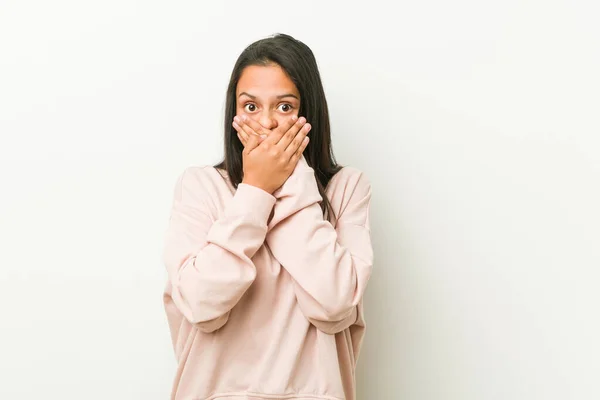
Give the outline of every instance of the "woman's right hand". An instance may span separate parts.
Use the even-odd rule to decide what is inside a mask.
[[[297,118],[291,117],[288,121],[270,132],[264,140],[257,134],[251,134],[247,135],[243,152],[243,183],[260,188],[272,194],[286,181],[293,171],[309,141],[307,135],[311,128],[304,117]],[[257,122],[253,121],[246,116],[236,117],[235,121],[239,128],[246,132],[255,132],[258,126],[253,127]]]

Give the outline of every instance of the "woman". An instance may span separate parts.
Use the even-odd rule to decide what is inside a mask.
[[[315,58],[307,46],[287,35],[281,34],[255,42],[245,49],[234,66],[226,97],[224,161],[218,166],[189,166],[178,179],[165,243],[164,258],[169,277],[163,297],[178,365],[171,398],[181,400],[239,400],[243,399],[350,400],[355,399],[355,365],[365,330],[362,297],[372,269],[373,258],[369,227],[370,183],[358,169],[337,166],[331,150],[328,109]]]

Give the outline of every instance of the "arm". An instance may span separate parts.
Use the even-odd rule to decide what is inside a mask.
[[[368,179],[361,173],[352,174],[336,188],[336,194],[343,195],[343,201],[335,228],[323,216],[319,203],[322,199],[317,187],[313,170],[302,159],[288,181],[274,195],[278,198],[273,217],[270,222],[266,241],[272,253],[290,274],[294,280],[296,294],[300,308],[309,321],[325,333],[338,333],[357,322],[363,294],[372,270],[373,254],[370,235],[369,216],[371,189]]]
[[[275,197],[261,189],[242,183],[228,203],[222,216],[215,221],[211,218],[209,190],[215,186],[208,178],[206,168],[190,172],[189,167],[179,178],[175,187],[173,204],[167,231],[163,256],[171,284],[173,302],[189,322],[198,326],[203,332],[211,332],[221,327],[227,322],[230,311],[237,303],[256,277],[256,269],[251,259],[264,242],[267,230],[267,220],[276,201]]]

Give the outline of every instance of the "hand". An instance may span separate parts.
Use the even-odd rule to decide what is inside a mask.
[[[311,128],[304,117],[297,118],[293,117],[273,130],[268,130],[245,116],[235,118],[234,126],[238,132],[238,136],[244,145],[243,156],[243,183],[258,187],[272,194],[285,182],[294,170],[303,153],[309,141],[307,135]],[[266,138],[260,138],[262,134]],[[244,137],[241,132],[246,133]]]
[[[237,132],[238,137],[243,145],[246,146],[248,142],[250,135],[254,135],[258,137],[260,143],[269,136],[272,130],[264,127],[259,123],[251,119],[244,115],[239,116],[235,116],[232,125]]]

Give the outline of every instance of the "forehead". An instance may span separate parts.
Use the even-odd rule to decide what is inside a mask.
[[[280,66],[276,65],[259,66],[253,65],[247,67],[243,70],[237,85],[237,95],[241,92],[247,92],[258,97],[274,95],[275,96],[284,93],[291,93],[299,95],[297,88],[289,77]]]

